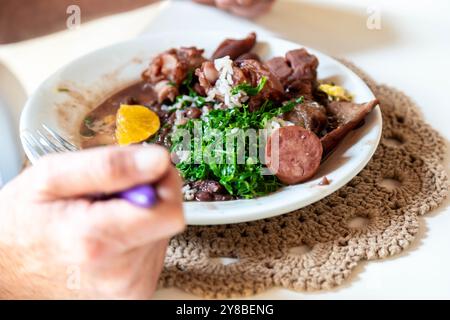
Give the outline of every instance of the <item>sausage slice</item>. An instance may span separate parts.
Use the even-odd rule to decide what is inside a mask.
[[[311,131],[298,126],[287,126],[275,130],[268,139],[266,146],[266,158],[267,166],[271,172],[277,176],[283,183],[290,184],[296,184],[310,179],[316,172],[320,165],[323,149],[320,139]],[[278,138],[278,144],[276,141]]]

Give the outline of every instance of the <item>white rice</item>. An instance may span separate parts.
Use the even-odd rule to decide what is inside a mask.
[[[201,116],[202,118],[207,116],[210,110],[208,106],[203,106],[202,109],[202,116]]]
[[[219,73],[219,77],[216,82],[214,87],[208,91],[208,94],[205,101],[213,101],[219,98],[223,99],[224,105],[228,108],[241,107],[243,102],[249,99],[245,92],[241,91],[233,95],[231,92],[234,86],[233,79],[233,62],[228,55],[224,57],[219,59],[214,59],[214,65],[216,69]]]
[[[202,112],[201,117],[200,115],[200,119],[204,121],[208,121],[208,115],[210,111],[209,107],[207,106],[203,106],[201,110]]]
[[[274,131],[279,128],[286,126],[291,126],[295,124],[277,117],[274,117],[268,121],[265,127],[266,130],[269,135]]]
[[[175,112],[175,119],[174,123],[176,126],[181,125],[185,125],[188,120],[189,119],[184,116],[184,112],[182,110],[178,109]]]
[[[219,77],[215,84],[215,86],[209,90],[205,101],[210,102],[214,102],[214,109],[230,109],[236,107],[241,107],[243,102],[246,102],[249,98],[243,90],[235,94],[230,93],[234,87],[233,76],[233,61],[227,56],[222,58],[214,60],[214,64],[219,73]],[[197,107],[196,102],[197,97],[193,97],[186,95],[184,95],[177,99],[177,102],[171,105],[162,104],[161,109],[165,111],[172,111],[192,107]],[[203,107],[202,112],[202,117],[207,115],[208,111],[207,107]],[[217,102],[217,100],[223,100],[223,102]]]
[[[189,201],[190,201],[194,200],[195,194],[197,191],[197,189],[193,188],[192,188],[188,185],[184,185],[181,190],[183,195],[184,200]]]
[[[184,95],[179,98],[177,102],[172,105],[167,105],[163,104],[160,108],[164,111],[169,111],[178,110],[183,108],[183,105],[185,105],[185,107],[195,107],[196,105],[195,103],[196,99],[197,98],[193,97],[186,95]],[[185,102],[190,102],[187,104],[185,104]]]

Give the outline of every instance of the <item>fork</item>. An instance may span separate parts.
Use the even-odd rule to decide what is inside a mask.
[[[72,152],[80,150],[79,148],[60,135],[55,131],[44,124],[42,124],[42,129],[37,129],[35,135],[28,131],[21,132],[22,139],[26,148],[29,152],[33,162],[44,155],[52,153]],[[122,198],[137,206],[145,208],[153,207],[156,203],[156,193],[154,187],[150,185],[143,184],[125,190],[112,195],[93,195],[92,198],[97,199]]]

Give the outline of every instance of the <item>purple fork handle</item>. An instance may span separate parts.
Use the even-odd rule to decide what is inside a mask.
[[[156,192],[153,186],[149,185],[139,185],[118,193],[117,196],[128,201],[132,204],[144,208],[151,208],[157,203],[157,199]]]

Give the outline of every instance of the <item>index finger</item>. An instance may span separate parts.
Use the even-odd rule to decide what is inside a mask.
[[[50,155],[43,158],[25,174],[30,178],[23,180],[34,186],[38,198],[46,200],[75,197],[99,193],[112,193],[124,190],[140,184],[156,182],[164,176],[171,165],[169,153],[165,148],[155,145],[147,146],[130,146],[124,147],[112,146],[96,148],[77,152]]]

